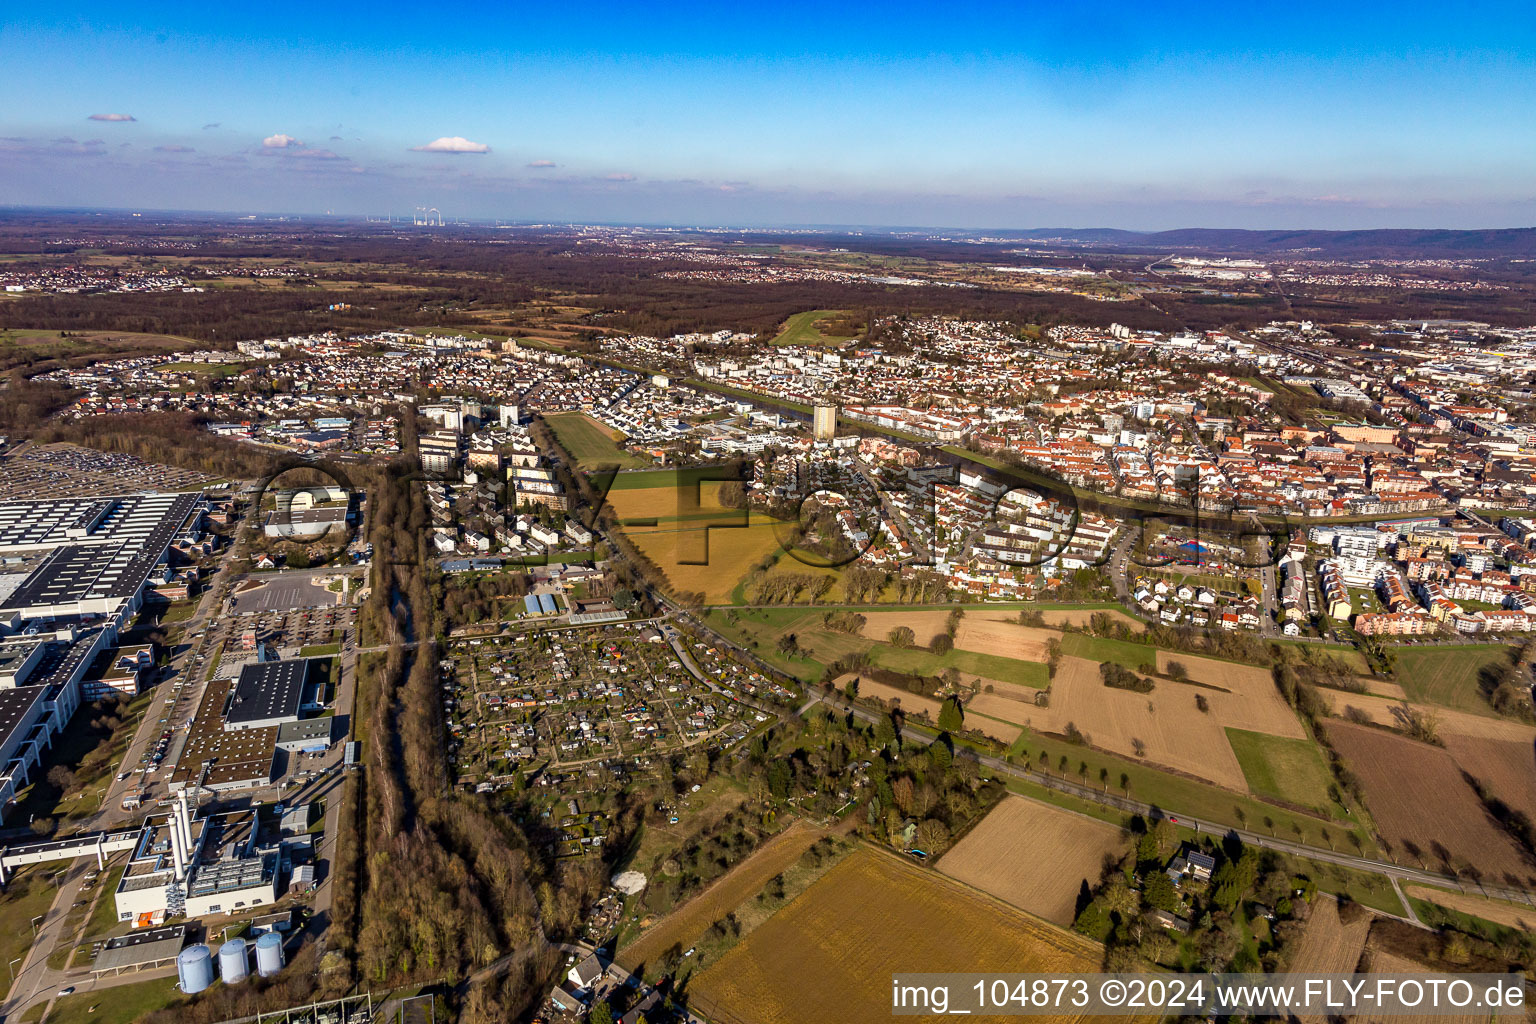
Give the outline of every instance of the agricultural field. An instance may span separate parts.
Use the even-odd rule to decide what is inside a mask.
[[[1063,653],[1079,658],[1102,663],[1115,663],[1133,671],[1148,672],[1155,670],[1157,649],[1149,645],[1107,638],[1093,637],[1078,633],[1064,634],[1062,646]]]
[[[1146,624],[1130,615],[1118,607],[1108,607],[1102,608],[1088,607],[1086,608],[1052,609],[1042,609],[1042,616],[1048,626],[1057,627],[1068,626],[1085,627],[1095,615],[1105,615],[1135,631],[1145,631]]]
[[[1022,626],[1003,612],[967,611],[961,619],[954,640],[956,648],[997,657],[1037,662],[1046,661],[1048,641],[1061,637],[1059,631]],[[947,609],[864,612],[867,620],[862,635],[877,641],[885,640],[892,629],[902,626],[912,628],[919,646],[926,646],[935,635],[944,631],[949,613]]]
[[[1111,793],[1121,793],[1179,813],[1227,824],[1261,828],[1275,835],[1289,835],[1309,844],[1336,847],[1352,831],[1366,852],[1376,850],[1371,836],[1350,822],[1320,818],[1254,798],[1241,791],[1223,788],[1189,775],[1165,770],[1145,759],[1113,754],[1038,732],[1021,735],[1007,752],[1012,762],[1061,775],[1060,760],[1066,758],[1070,777],[1079,778],[1078,765],[1086,765],[1087,770],[1079,780],[1097,784]]]
[[[1319,896],[1311,902],[1311,914],[1286,970],[1297,973],[1353,973],[1365,946],[1373,917],[1368,913],[1351,913],[1352,920],[1347,924],[1341,920],[1338,901]]]
[[[1442,738],[1446,748],[1459,766],[1490,789],[1492,793],[1536,822],[1536,741],[1529,737],[1522,739],[1501,739],[1475,738],[1453,733],[1445,733]]]
[[[1442,749],[1371,727],[1331,720],[1325,725],[1331,743],[1362,782],[1366,803],[1380,832],[1403,856],[1405,863],[1471,865],[1491,881],[1527,884],[1536,877],[1536,867],[1508,834],[1491,819],[1449,753]]]
[[[1369,973],[1378,974],[1421,976],[1425,973],[1425,966],[1411,959],[1368,946],[1366,957],[1369,964]],[[1412,1018],[1415,1024],[1488,1024],[1490,1019],[1498,1019],[1485,1010],[1481,1012],[1452,1013],[1416,1016]],[[1364,1012],[1350,1018],[1354,1024],[1402,1024],[1405,1018],[1401,1015],[1386,1015],[1378,1013]]]
[[[1240,792],[1248,791],[1248,781],[1226,735],[1227,727],[1294,739],[1305,739],[1304,729],[1271,683],[1237,675],[1228,680],[1234,687],[1227,691],[1160,680],[1150,695],[1104,687],[1097,662],[1063,655],[1052,683],[1049,708],[1015,705],[1013,721],[1030,728],[1065,735],[1074,727],[1094,746],[1128,757],[1137,757]],[[987,701],[987,714],[1002,713],[1007,705]],[[1196,709],[1196,697],[1204,697],[1209,711],[1201,712]],[[1187,659],[1193,674],[1200,659]]]
[[[1001,802],[937,864],[940,871],[1064,928],[1075,920],[1079,893],[1085,883],[1091,887],[1098,881],[1105,859],[1118,855],[1126,846],[1121,830],[1109,824],[1013,795]]]
[[[949,667],[960,672],[966,685],[978,681],[983,685],[1009,685],[1042,688],[1049,684],[1048,672],[1042,660],[1024,660],[1037,649],[1043,658],[1043,643],[1026,645],[1026,651],[1007,656],[982,649],[1019,651],[1016,646],[988,642],[983,622],[971,627],[963,620],[953,649],[941,655],[922,647],[898,648],[885,641],[893,627],[911,625],[921,646],[943,629],[947,611],[931,610],[895,612],[861,611],[870,622],[858,637],[825,627],[823,617],[829,609],[776,608],[738,612],[736,621],[717,615],[711,618],[712,625],[743,643],[759,642],[758,653],[770,662],[805,680],[819,679],[825,666],[853,653],[868,653],[874,665],[900,672],[939,677]],[[800,653],[786,654],[775,649],[777,639],[794,633]],[[1030,630],[1012,623],[1003,623],[1007,628],[1028,633],[1054,635],[1052,630]]]
[[[874,698],[899,704],[902,710],[909,715],[926,715],[929,726],[935,728],[942,705],[938,700],[864,678],[859,683],[859,696]],[[988,716],[983,713],[966,715],[965,726],[1006,744],[1012,743],[1024,731],[1020,726]],[[857,678],[857,673],[847,673],[834,681],[834,686],[843,687],[850,680]]]
[[[1101,953],[1097,944],[1046,924],[955,881],[887,853],[865,848],[850,855],[693,982],[694,1007],[707,1017],[715,1013],[765,1024],[794,1024],[813,1019],[836,1019],[842,1024],[884,1024],[891,1016],[890,978],[893,972],[914,969],[934,971],[1084,972],[1098,969]],[[999,1022],[1008,1018],[985,1016],[972,1019]],[[1046,1020],[1074,1020],[1064,1015]]]
[[[781,545],[773,518],[724,507],[716,501],[719,483],[705,482],[698,489],[666,483],[645,487],[619,486],[626,476],[619,476],[607,497],[635,546],[665,573],[674,591],[702,591],[708,604],[728,603],[738,582],[752,567],[773,554]]]
[[[626,452],[618,443],[624,439],[624,435],[580,412],[564,412],[545,415],[545,419],[561,444],[577,462],[580,469],[591,470],[606,465],[617,465],[622,469],[649,466],[653,464],[652,460]]]
[[[646,931],[638,939],[619,950],[618,963],[633,971],[657,962],[674,943],[689,947],[715,922],[762,889],[770,880],[796,862],[809,847],[826,833],[797,820],[761,846],[712,885]]]
[[[1445,739],[1455,735],[1482,741],[1501,740],[1528,744],[1536,743],[1536,727],[1511,720],[1440,707],[1419,705],[1419,710],[1428,711],[1434,719],[1438,734]],[[1352,707],[1371,723],[1400,731],[1406,728],[1408,709],[1404,701],[1369,694],[1325,693],[1336,715],[1345,715]]]
[[[1511,648],[1487,645],[1405,647],[1395,650],[1395,673],[1409,700],[1491,717],[1495,713],[1482,694],[1481,681],[1484,671],[1497,672],[1510,662]]]
[[[1328,793],[1331,776],[1319,750],[1311,740],[1280,737],[1228,727],[1227,736],[1252,792],[1256,795],[1327,814],[1333,809]]]
[[[1423,885],[1409,885],[1404,887],[1405,894],[1412,898],[1427,901],[1460,913],[1509,927],[1536,933],[1536,908],[1460,892],[1456,892]]]

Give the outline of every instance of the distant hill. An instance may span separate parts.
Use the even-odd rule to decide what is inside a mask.
[[[1053,228],[1025,232],[1035,238],[1150,251],[1190,250],[1235,254],[1272,254],[1300,250],[1341,257],[1398,257],[1425,256],[1536,257],[1536,228],[1511,228],[1476,230],[1388,229],[1344,231],[1312,230],[1259,230],[1188,228],[1157,232],[1139,232],[1108,228],[1081,229]]]

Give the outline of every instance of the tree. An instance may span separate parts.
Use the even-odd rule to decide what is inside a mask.
[[[588,1015],[588,1024],[614,1024],[612,1009],[604,999],[596,999]]]
[[[918,824],[916,839],[919,848],[931,856],[942,849],[947,844],[949,836],[949,830],[943,822],[935,818],[927,818]]]
[[[930,650],[935,654],[941,656],[948,654],[953,648],[953,639],[946,633],[938,633],[930,640]]]
[[[899,626],[889,630],[888,639],[892,646],[902,649],[911,648],[915,643],[915,633],[909,626]]]
[[[1172,912],[1178,907],[1178,894],[1167,874],[1159,869],[1149,873],[1142,887],[1142,900],[1146,905],[1155,909]]]
[[[952,696],[945,699],[938,718],[938,727],[945,732],[957,732],[963,728],[963,711],[958,698]]]
[[[49,783],[61,791],[67,791],[73,787],[75,783],[74,773],[64,765],[55,765],[49,769],[46,777]]]
[[[1135,912],[1139,905],[1138,895],[1121,878],[1115,878],[1105,889],[1099,900],[1107,911],[1118,914],[1124,918]]]

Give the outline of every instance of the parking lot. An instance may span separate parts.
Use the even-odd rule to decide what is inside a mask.
[[[307,576],[276,576],[263,581],[259,587],[239,591],[231,599],[232,610],[238,614],[269,612],[284,612],[294,609],[334,607],[339,599],[339,594],[328,590],[314,578]]]
[[[134,456],[115,452],[104,452],[68,443],[44,445],[22,445],[0,463],[0,499],[26,498],[31,499],[56,498],[144,491],[187,491],[205,486],[209,479],[201,474],[147,462]]]
[[[258,640],[284,650],[292,648],[301,649],[340,643],[338,632],[350,630],[355,623],[356,609],[350,606],[333,606],[325,608],[295,609],[287,611],[249,612],[227,617],[220,622],[220,642],[226,639],[238,646],[242,634],[254,628]]]

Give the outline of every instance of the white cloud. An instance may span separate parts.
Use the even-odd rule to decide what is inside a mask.
[[[263,147],[272,149],[301,148],[305,145],[302,141],[283,133],[278,133],[264,139],[262,143]]]
[[[421,146],[411,147],[412,151],[451,154],[486,154],[490,152],[490,147],[486,144],[474,142],[462,137],[442,137]]]
[[[533,169],[541,169],[554,168],[558,165],[552,160],[536,160],[528,163],[527,167]]]
[[[194,152],[194,148],[181,145],[161,145],[156,147],[156,151],[167,153],[189,153]]]
[[[135,117],[129,114],[117,113],[98,113],[88,116],[90,120],[102,122],[132,122],[137,121]]]
[[[631,182],[636,180],[636,176],[628,173],[613,173],[606,176],[606,180],[614,182]]]

